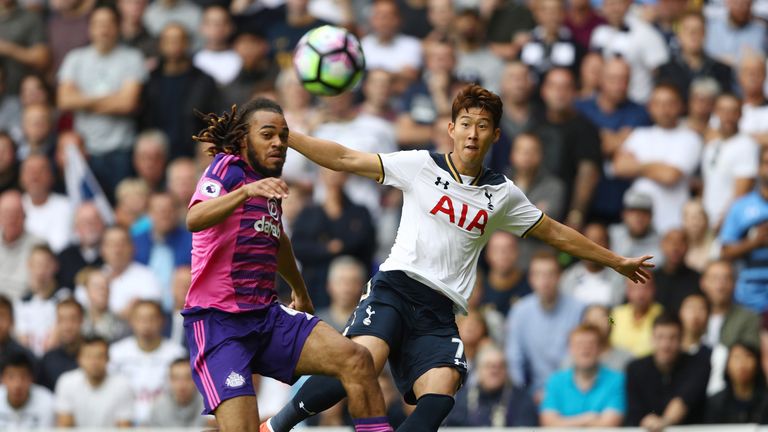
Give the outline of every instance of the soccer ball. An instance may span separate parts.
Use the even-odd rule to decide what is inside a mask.
[[[362,77],[365,66],[364,55],[359,41],[355,35],[340,27],[326,25],[311,30],[304,35],[298,43],[294,53],[293,61],[296,72],[305,89],[313,94],[323,96],[331,96],[340,94],[358,84]]]

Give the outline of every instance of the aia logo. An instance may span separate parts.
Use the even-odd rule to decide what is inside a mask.
[[[455,224],[469,232],[471,232],[475,229],[479,230],[481,236],[483,235],[489,217],[487,212],[481,208],[472,218],[470,223],[466,224],[469,210],[469,206],[465,203],[461,203],[461,211],[456,221],[456,213],[454,204],[450,197],[443,195],[430,212],[433,215],[437,215],[437,213],[442,213],[446,215],[451,223]]]

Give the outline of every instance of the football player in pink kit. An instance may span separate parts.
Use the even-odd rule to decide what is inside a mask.
[[[310,314],[312,305],[302,278],[297,268],[291,246],[281,224],[281,199],[287,196],[287,185],[279,179],[285,159],[289,132],[281,107],[266,99],[257,99],[220,117],[213,114],[204,116],[209,126],[194,139],[209,143],[213,160],[200,180],[189,206],[187,228],[193,232],[192,279],[183,314],[195,382],[205,401],[205,414],[214,414],[221,431],[258,431],[259,425],[257,402],[252,382],[252,373],[267,376],[292,384],[299,375],[322,374],[339,377],[350,397],[349,408],[359,432],[392,431],[386,419],[383,399],[368,351],[346,338]],[[279,304],[275,288],[278,273],[293,287],[291,308]]]

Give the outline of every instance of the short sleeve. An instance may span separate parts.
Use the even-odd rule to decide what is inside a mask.
[[[148,75],[145,67],[144,66],[144,58],[140,51],[136,49],[130,49],[130,55],[126,55],[126,62],[125,79],[128,81],[136,81],[143,84],[147,79]]]
[[[642,47],[644,51],[644,62],[646,67],[652,70],[666,63],[669,59],[669,53],[665,42],[660,33],[651,27],[649,27],[646,37],[643,37]]]
[[[672,143],[671,152],[669,158],[669,163],[680,170],[686,175],[691,175],[700,164],[702,148],[701,140],[693,131],[689,131],[684,135],[680,135],[680,143]]]
[[[238,188],[245,181],[245,174],[241,167],[235,163],[236,157],[231,155],[217,154],[199,181],[188,207],[190,208],[197,203],[209,200],[226,194]]]
[[[741,210],[740,201],[737,201],[731,206],[726,215],[719,235],[721,243],[724,245],[732,244],[741,240],[743,235],[741,224]]]
[[[500,228],[504,230],[512,233],[520,237],[524,237],[543,220],[544,216],[543,212],[532,204],[524,194],[511,180],[507,180],[507,191],[505,211],[506,212],[503,224]]]
[[[404,190],[408,190],[418,174],[429,158],[429,152],[421,150],[411,150],[382,154],[378,154],[381,165],[383,176],[380,182],[385,185],[392,186]]]

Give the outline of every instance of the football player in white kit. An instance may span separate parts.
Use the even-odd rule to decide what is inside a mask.
[[[455,311],[466,313],[476,276],[477,260],[493,231],[501,229],[522,237],[533,236],[569,254],[607,266],[635,281],[647,280],[650,256],[631,258],[621,257],[589,240],[574,230],[547,217],[507,178],[484,167],[483,161],[492,144],[499,139],[502,102],[498,96],[475,84],[464,88],[454,100],[448,132],[454,143],[453,153],[442,154],[425,151],[403,151],[387,154],[362,153],[329,141],[317,139],[291,132],[288,145],[320,165],[334,170],[355,173],[401,189],[404,195],[401,222],[390,255],[367,286],[360,303],[343,333],[371,351],[377,371],[381,370],[388,359],[397,385],[407,402],[416,405],[415,410],[397,431],[436,431],[453,406],[453,396],[465,378],[467,366],[455,321]],[[262,424],[262,431],[286,432],[304,419],[331,407],[346,395],[340,383],[332,377],[313,376],[303,386],[289,404],[274,417]]]

